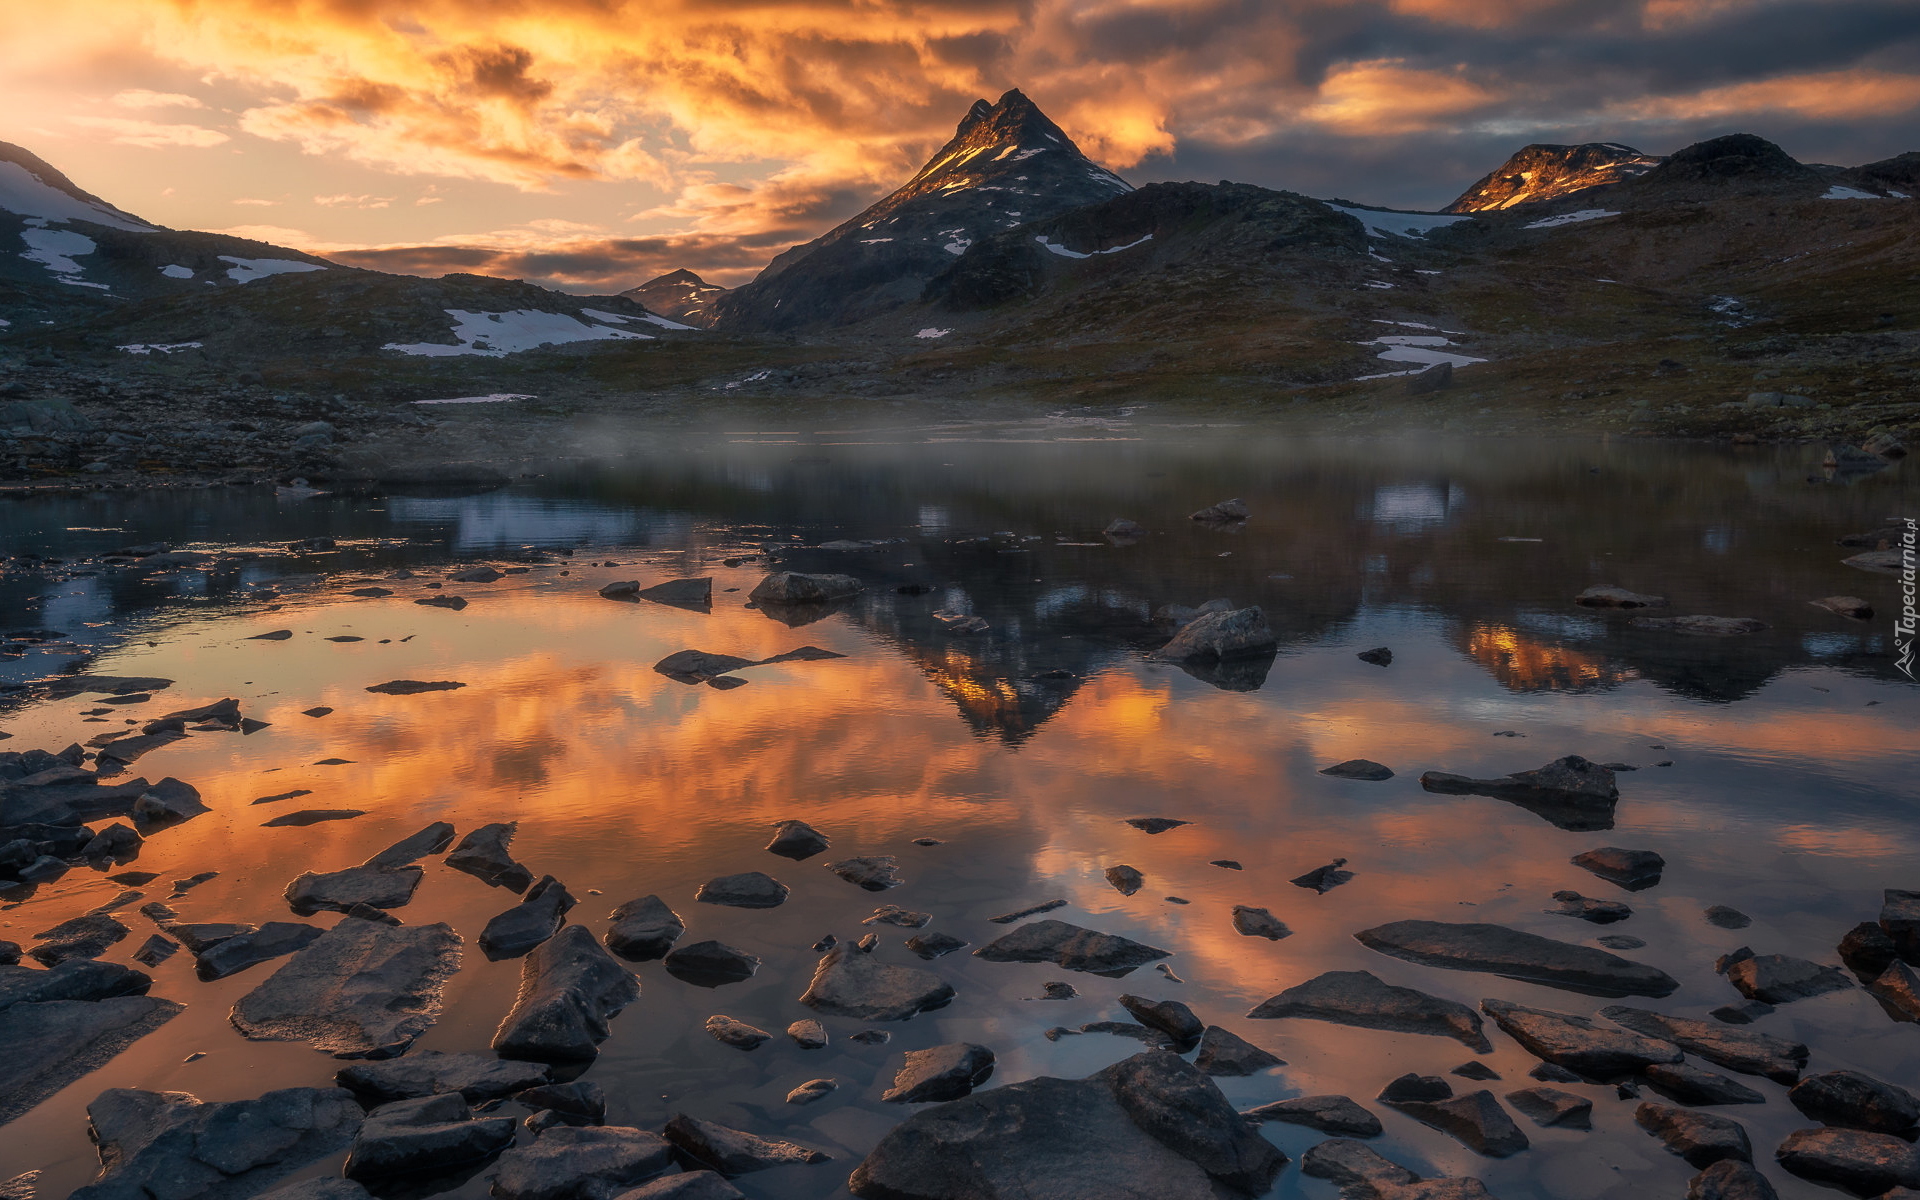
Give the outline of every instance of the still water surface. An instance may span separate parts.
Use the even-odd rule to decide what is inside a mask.
[[[0,508],[7,549],[81,558],[139,542],[271,556],[156,575],[119,567],[0,576],[6,626],[61,629],[82,645],[0,661],[14,681],[79,669],[178,680],[148,705],[87,723],[94,698],[14,703],[0,714],[9,749],[58,748],[136,718],[231,696],[271,727],[246,737],[205,732],[149,754],[132,773],[190,781],[214,811],[149,839],[135,866],[169,878],[221,872],[174,904],[185,920],[287,920],[281,889],[299,872],[347,867],[428,822],[519,821],[514,856],[582,898],[571,918],[599,930],[616,903],[657,892],[689,926],[765,960],[753,980],[708,991],[639,964],[643,988],[588,1073],[610,1096],[609,1122],[655,1128],[679,1111],[826,1150],[834,1161],[739,1179],[751,1198],[843,1197],[848,1170],[905,1113],[879,1099],[906,1049],[972,1040],[997,1051],[996,1082],[1087,1074],[1140,1048],[1106,1034],[1045,1039],[1046,1028],[1126,1018],[1114,996],[1173,997],[1288,1061],[1268,1074],[1218,1082],[1239,1107],[1319,1092],[1352,1094],[1387,1123],[1374,1147],[1425,1174],[1477,1174],[1505,1199],[1680,1195],[1692,1170],[1632,1125],[1632,1103],[1596,1086],[1593,1133],[1523,1126],[1534,1149],[1496,1163],[1370,1099],[1400,1073],[1444,1074],[1472,1056],[1452,1040],[1241,1016],[1265,997],[1331,969],[1357,969],[1472,1005],[1488,995],[1580,1014],[1610,1002],[1550,988],[1416,966],[1366,950],[1352,932],[1398,918],[1491,921],[1572,941],[1629,932],[1682,989],[1652,1007],[1693,1017],[1740,998],[1711,965],[1738,945],[1832,962],[1839,935],[1878,914],[1882,887],[1920,888],[1920,695],[1889,656],[1898,580],[1845,567],[1835,539],[1920,511],[1913,467],[1818,484],[1820,450],[1594,443],[1290,441],[1246,431],[1093,424],[820,434],[746,433],[651,445],[576,473],[475,496],[274,499],[226,491],[16,501]],[[1147,968],[1121,981],[953,955],[922,965],[881,925],[884,960],[929,967],[959,991],[952,1006],[893,1026],[890,1045],[849,1043],[859,1023],[830,1019],[831,1047],[803,1052],[781,1037],[747,1054],[712,1041],[702,1022],[720,1012],[777,1032],[796,1019],[822,934],[853,938],[879,902],[934,913],[931,927],[981,945],[1005,930],[985,918],[1057,896],[1063,919],[1170,949],[1178,984]],[[0,1177],[42,1168],[42,1195],[62,1196],[97,1170],[83,1110],[107,1086],[181,1090],[215,1100],[328,1081],[339,1064],[299,1044],[247,1042],[227,1024],[228,1008],[279,964],[203,984],[184,953],[151,972],[186,1013],[0,1132]],[[514,897],[431,860],[405,921],[448,921],[470,942],[441,1018],[415,1048],[480,1051],[513,998],[520,964],[488,962],[470,941]],[[1501,775],[1569,754],[1629,765],[1612,830],[1572,832],[1499,800],[1423,792],[1422,770]],[[1849,1067],[1911,1085],[1920,1075],[1920,1036],[1856,989],[1785,1006],[1753,1027],[1810,1044],[1813,1071]],[[1157,607],[1218,597],[1263,607],[1282,643],[1276,656],[1195,672],[1151,661]],[[1731,640],[1650,633],[1569,602],[1593,583],[1671,596],[1673,612],[1759,618],[1769,631]],[[773,552],[781,569],[850,572],[869,585],[857,601],[797,628],[744,605]],[[0,937],[17,941],[118,894],[102,873],[82,869],[0,905]],[[682,684],[651,668],[686,647],[760,660],[806,644],[847,657],[745,669],[734,690]],[[1742,1076],[1768,1103],[1734,1109],[1783,1197],[1829,1195],[1771,1167],[1771,1148],[1805,1122],[1770,1081]],[[1630,896],[1567,861],[1601,844],[1654,849],[1669,863],[1660,886]],[[711,613],[600,598],[605,582],[714,575]],[[784,907],[756,912],[693,902],[704,880],[761,869],[794,889]],[[820,863],[853,854],[896,854],[905,885],[876,896],[833,877]],[[1544,912],[1559,888],[1632,903],[1632,919],[1605,929]],[[763,851],[772,823],[806,819],[834,840],[830,854],[796,864]],[[1534,1059],[1489,1024],[1496,1093],[1527,1085]],[[1277,944],[1235,933],[1234,904],[1268,907],[1295,931]],[[304,828],[259,827],[292,806],[366,809],[365,817]],[[1234,495],[1253,509],[1244,528],[1206,529],[1185,514]],[[1286,881],[1337,857],[1355,878],[1323,896]],[[1397,772],[1382,784],[1326,778],[1318,768],[1362,756]],[[531,568],[491,583],[422,587],[475,562]],[[1867,598],[1882,616],[1852,623],[1807,603],[1839,592]],[[464,689],[402,698],[366,687],[403,678],[463,681]],[[984,616],[990,634],[954,638],[931,619],[942,608]],[[782,1103],[791,1087],[826,1075],[842,1088],[808,1108]],[[1328,1198],[1334,1189],[1287,1168],[1273,1194]],[[1295,1159],[1321,1135],[1273,1123],[1264,1132]],[[1701,917],[1711,903],[1740,908],[1754,925],[1726,932]],[[1102,875],[1122,862],[1149,881],[1125,898]],[[1099,536],[1119,516],[1150,530],[1128,546]],[[1155,837],[1123,823],[1141,815],[1193,822]],[[134,935],[105,956],[123,963],[150,931],[132,908]],[[1033,1001],[1053,978],[1075,983],[1080,999]],[[444,592],[469,600],[457,613],[411,603]],[[318,535],[339,548],[287,554],[288,542]],[[269,807],[248,802],[297,788],[313,794]],[[881,542],[857,551],[816,548],[838,538]],[[484,1175],[441,1194],[484,1196]],[[1391,667],[1354,657],[1385,644]]]

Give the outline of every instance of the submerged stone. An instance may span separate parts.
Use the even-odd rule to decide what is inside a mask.
[[[229,1019],[244,1036],[258,1040],[306,1040],[319,1050],[341,1058],[387,1058],[400,1054],[437,1019],[442,1004],[441,989],[460,964],[460,939],[446,923],[394,927],[371,921],[349,919],[324,932],[235,1004]]]
[[[1101,933],[1050,918],[1017,927],[974,952],[974,956],[997,962],[1052,962],[1064,968],[1117,977],[1148,963],[1169,956],[1169,952],[1116,935]]]
[[[827,870],[845,880],[869,891],[882,891],[898,886],[903,882],[897,874],[897,860],[893,855],[849,858],[841,861],[825,864]]]
[[[1525,1135],[1505,1112],[1490,1091],[1480,1090],[1467,1095],[1441,1100],[1388,1102],[1397,1110],[1423,1123],[1447,1133],[1477,1153],[1487,1157],[1505,1158],[1528,1148],[1530,1144]]]
[[[1678,988],[1678,981],[1653,966],[1633,962],[1602,950],[1559,941],[1493,924],[1469,924],[1408,920],[1364,930],[1353,936],[1365,946],[1404,960],[1447,969],[1493,973],[1525,981],[1603,996],[1642,995],[1664,997]]]
[[[1477,1013],[1467,1006],[1411,989],[1388,984],[1368,971],[1330,971],[1267,999],[1247,1014],[1256,1019],[1305,1018],[1367,1028],[1451,1037],[1484,1054],[1492,1050]]]

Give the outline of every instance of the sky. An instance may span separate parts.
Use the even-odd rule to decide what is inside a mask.
[[[681,266],[727,286],[747,281],[777,251],[822,233],[910,177],[976,99],[1022,88],[1092,156],[1134,182],[1218,178],[1397,207],[1438,208],[1527,142],[1619,141],[1656,154],[1725,132],[1758,132],[1802,160],[1853,165],[1920,148],[1920,1],[1894,0],[639,0],[0,0],[0,140],[21,144],[119,207],[168,226],[240,233],[360,265],[432,275],[466,269],[585,292],[615,292]]]

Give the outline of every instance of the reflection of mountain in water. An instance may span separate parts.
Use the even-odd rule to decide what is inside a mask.
[[[1463,651],[1504,687],[1517,692],[1563,691],[1584,692],[1609,689],[1619,683],[1639,676],[1633,668],[1608,660],[1605,656],[1577,650],[1508,625],[1482,622],[1465,627]]]

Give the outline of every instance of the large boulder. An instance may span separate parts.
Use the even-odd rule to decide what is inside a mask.
[[[1482,779],[1436,771],[1425,772],[1419,779],[1424,790],[1444,794],[1487,796],[1517,804],[1561,828],[1573,831],[1598,831],[1612,828],[1618,793],[1613,770],[1578,756],[1566,756],[1535,770]]]
[[[749,594],[749,599],[760,605],[796,605],[824,603],[855,595],[865,586],[856,578],[841,574],[810,574],[782,571],[768,574]]]
[[[500,1200],[604,1200],[668,1170],[673,1160],[673,1147],[661,1135],[635,1128],[614,1126],[582,1127],[558,1126],[548,1129],[530,1144],[517,1147],[502,1156],[493,1173],[492,1194]]]
[[[15,1119],[74,1081],[106,1064],[133,1043],[162,1026],[185,1009],[180,1003],[143,995],[119,995],[101,999],[56,999],[8,1004],[0,1015],[7,1053],[0,1061],[0,1126]],[[65,967],[106,966],[75,960]],[[33,971],[28,974],[50,975],[56,972]]]
[[[1485,999],[1480,1007],[1497,1025],[1537,1057],[1588,1078],[1607,1080],[1630,1076],[1656,1064],[1679,1063],[1683,1058],[1679,1047],[1661,1039],[1600,1026],[1585,1017],[1532,1008],[1496,999]]]
[[[827,1015],[872,1021],[906,1020],[920,1012],[943,1007],[954,999],[954,988],[924,969],[882,963],[853,945],[842,942],[823,955],[800,1002]]]
[[[71,1193],[70,1200],[153,1200],[157,1197],[200,1200],[241,1200],[259,1195],[278,1179],[345,1148],[361,1125],[361,1108],[344,1088],[291,1088],[267,1093],[254,1100],[206,1103],[187,1093],[109,1088],[88,1105],[91,1138],[98,1145],[103,1168],[98,1180]]]
[[[639,981],[602,949],[585,926],[569,925],[524,958],[519,991],[512,1008],[494,1034],[492,1049],[507,1057],[545,1061],[589,1061],[598,1055],[598,1044],[610,1034],[610,1019],[640,995]]]
[[[1807,1117],[1828,1126],[1848,1128],[1893,1135],[1912,1142],[1920,1131],[1920,1099],[1904,1088],[1852,1070],[1836,1070],[1808,1076],[1795,1085],[1788,1096],[1792,1105]]]
[[[1450,1037],[1483,1054],[1493,1049],[1483,1030],[1480,1018],[1470,1007],[1412,989],[1387,984],[1368,971],[1332,971],[1308,980],[1264,1001],[1246,1014],[1251,1018],[1306,1018],[1366,1028]]]
[[[1661,970],[1594,948],[1563,942],[1498,925],[1406,920],[1363,930],[1353,936],[1364,945],[1387,955],[1428,966],[1487,973],[1592,994],[1615,996],[1636,995],[1663,997],[1678,989],[1678,982]]]
[[[465,1100],[455,1092],[394,1101],[368,1112],[352,1145],[344,1167],[345,1176],[358,1180],[382,1179],[391,1176],[443,1171],[492,1157],[514,1142],[516,1122],[510,1116],[474,1120]]]
[[[1038,1077],[985,1091],[922,1111],[887,1134],[853,1173],[847,1186],[861,1200],[1021,1200],[1042,1195],[1051,1200],[1216,1200],[1264,1195],[1287,1159],[1246,1124],[1207,1077],[1169,1052],[1148,1050],[1080,1081]]]
[[[460,966],[460,940],[449,925],[391,926],[372,920],[346,919],[307,945],[234,1006],[229,1019],[242,1034],[256,1040],[307,1040],[319,1050],[341,1058],[387,1058],[400,1054],[437,1019],[442,1003],[442,987]]]
[[[1358,1141],[1338,1138],[1316,1144],[1301,1159],[1302,1174],[1330,1180],[1338,1186],[1343,1200],[1494,1200],[1480,1180],[1468,1177],[1445,1177],[1425,1179],[1408,1169],[1387,1159]]]
[[[1278,642],[1259,606],[1250,606],[1242,609],[1202,614],[1183,626],[1167,644],[1154,652],[1153,657],[1164,661],[1179,662],[1194,659],[1226,659],[1264,653],[1273,649]]]
[[[1790,1135],[1776,1151],[1776,1160],[1789,1172],[1818,1183],[1840,1187],[1862,1197],[1878,1196],[1897,1187],[1920,1189],[1920,1149],[1902,1139],[1887,1134],[1836,1128],[1801,1129]]]
[[[487,1054],[425,1051],[393,1059],[353,1064],[336,1072],[337,1083],[376,1103],[454,1092],[474,1103],[510,1095],[546,1083],[550,1076],[549,1068],[539,1064],[501,1059]]]

